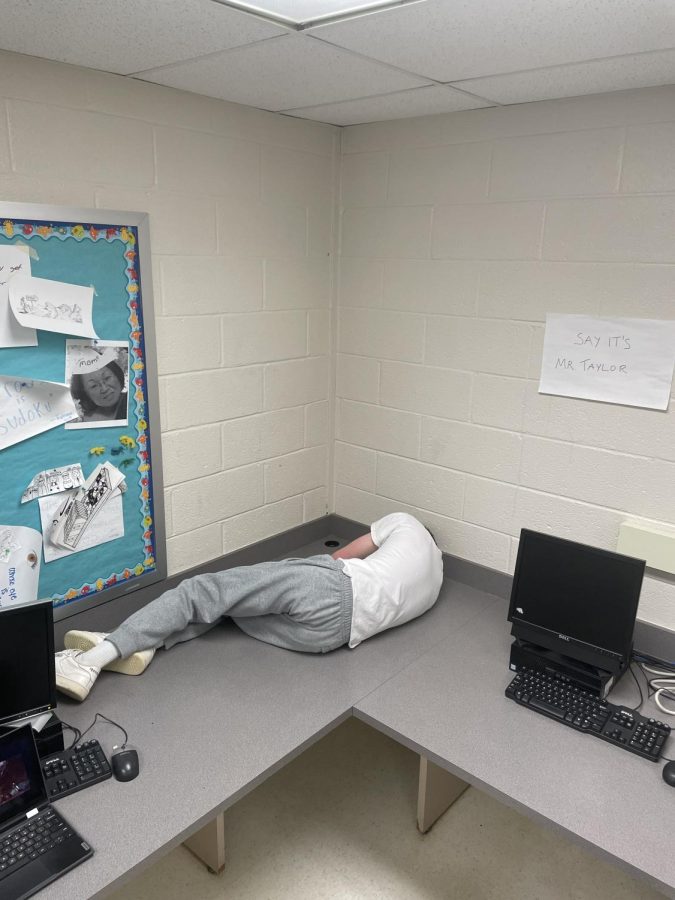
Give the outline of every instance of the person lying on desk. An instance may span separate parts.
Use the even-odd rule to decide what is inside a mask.
[[[415,618],[433,606],[439,596],[443,575],[442,555],[430,532],[413,515],[393,512],[372,524],[370,531],[335,553],[244,566],[188,578],[132,615],[110,634],[72,630],[65,635],[65,650],[56,654],[56,685],[61,692],[80,701],[85,700],[102,668],[136,676],[144,671],[158,648],[167,648],[201,635],[216,625],[223,616],[228,616],[248,635],[286,649],[315,653],[325,653],[347,644],[351,649],[372,635]]]

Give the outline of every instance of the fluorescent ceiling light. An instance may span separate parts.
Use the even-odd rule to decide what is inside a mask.
[[[419,1],[420,0],[216,0],[223,4],[278,20],[298,25],[329,18],[345,18],[385,7],[393,7]]]

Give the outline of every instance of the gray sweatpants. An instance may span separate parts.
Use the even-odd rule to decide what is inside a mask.
[[[327,652],[349,642],[352,611],[351,579],[343,572],[342,563],[325,554],[303,559],[291,559],[234,568],[217,573],[200,575],[187,579],[132,615],[107,637],[124,658],[140,650],[172,646],[200,635],[216,625],[223,616],[230,616],[242,631],[258,639],[288,649],[309,652]]]

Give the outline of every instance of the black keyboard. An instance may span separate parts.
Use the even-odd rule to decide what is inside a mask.
[[[110,765],[97,739],[92,739],[55,755],[51,755],[42,761],[42,768],[49,800],[55,800],[110,778],[112,773]]]
[[[564,677],[533,669],[525,669],[517,674],[505,690],[506,696],[521,705],[525,706],[577,730],[592,734],[608,742],[654,762],[658,761],[671,730],[670,726],[652,718],[647,718],[632,710],[600,699],[589,692],[580,689]]]
[[[75,834],[70,827],[53,809],[46,809],[0,836],[0,879],[12,874],[22,866],[35,859]]]

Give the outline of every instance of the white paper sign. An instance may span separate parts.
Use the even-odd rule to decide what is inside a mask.
[[[599,318],[577,315],[547,314],[539,392],[663,410],[668,408],[675,361],[675,321],[620,318]]]
[[[54,382],[32,380],[4,375],[0,375],[0,450],[13,445],[71,420],[78,415],[71,396],[68,385]]]
[[[53,545],[50,541],[48,536],[58,518],[58,514],[64,502],[63,496],[46,496],[38,499],[43,535],[43,548],[45,564],[52,561],[109,541],[124,537],[123,503],[122,496],[118,487],[112,494],[107,502],[86,531],[75,550]]]
[[[40,567],[42,536],[39,532],[31,528],[20,526],[0,525],[0,608],[37,601]]]
[[[23,493],[21,499],[22,504],[40,497],[56,494],[82,486],[85,481],[81,465],[78,463],[41,471],[35,475]]]
[[[23,327],[17,321],[11,309],[9,302],[9,284],[12,279],[24,275],[31,275],[31,265],[27,246],[17,245],[0,246],[0,347],[16,347],[37,346],[37,335],[34,329]]]
[[[89,338],[98,338],[93,326],[93,288],[69,284],[62,282],[27,276],[15,277],[9,283],[9,303],[17,321],[21,326]]]

